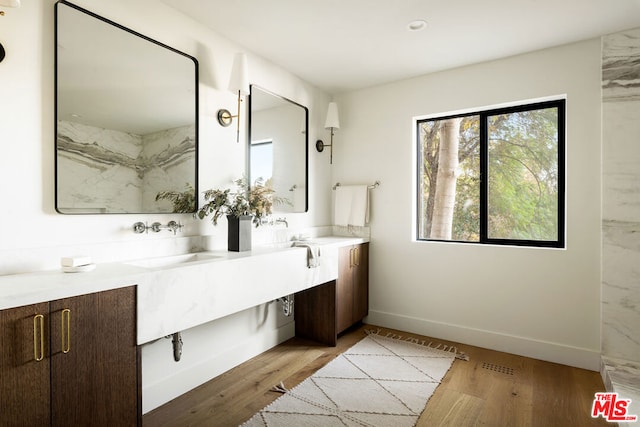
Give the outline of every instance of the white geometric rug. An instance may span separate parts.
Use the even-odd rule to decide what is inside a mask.
[[[395,427],[414,426],[432,394],[456,358],[467,359],[452,347],[436,348],[414,339],[409,341],[370,333],[369,335],[291,390],[286,390],[282,384],[278,390],[286,393],[245,422],[242,427],[294,427],[307,426],[335,427],[354,426]]]

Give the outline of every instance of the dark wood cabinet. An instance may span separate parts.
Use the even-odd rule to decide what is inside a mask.
[[[50,426],[50,373],[48,359],[48,302],[11,309],[0,310],[0,426]]]
[[[129,287],[0,311],[0,343],[2,383],[0,387],[0,403],[2,410],[0,426],[35,426],[39,425],[66,426],[70,425],[99,426],[109,425],[138,426],[140,417],[138,354],[136,343],[136,318],[135,287]]]
[[[336,283],[337,327],[337,332],[340,333],[354,324],[362,320],[368,313],[368,243],[341,248],[339,254],[339,271]]]
[[[360,321],[368,314],[369,299],[368,290],[368,281],[369,243],[344,247],[339,249],[338,270],[338,279],[295,294],[295,324],[296,336],[311,339],[327,345],[335,346],[338,334]]]

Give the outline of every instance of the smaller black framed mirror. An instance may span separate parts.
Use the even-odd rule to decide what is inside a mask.
[[[295,102],[255,85],[250,85],[249,107],[248,170],[249,182],[253,183],[259,177],[275,191],[275,195],[288,201],[286,203],[274,206],[273,211],[279,213],[307,212],[308,205],[308,108]]]

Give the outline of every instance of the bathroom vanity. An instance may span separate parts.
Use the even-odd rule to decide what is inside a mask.
[[[135,286],[123,288],[39,303],[0,311],[0,401],[2,409],[0,425],[18,425],[33,426],[106,425],[137,426],[140,418],[138,387],[139,382],[138,355],[135,333]]]
[[[338,334],[360,321],[368,314],[368,242],[359,244],[350,245],[339,248],[338,267],[339,271],[336,279],[300,292],[295,295],[295,326],[296,336],[307,338],[332,346],[336,345]]]
[[[221,251],[203,252],[98,265],[96,269],[88,273],[65,274],[60,271],[49,271],[0,277],[0,406],[2,410],[0,426],[9,420],[25,420],[25,425],[137,425],[141,416],[140,345],[292,294],[296,295],[296,333],[333,346],[338,333],[366,316],[368,307],[368,243],[364,238],[330,236],[313,239],[313,244],[320,248],[319,265],[309,268],[307,248],[289,244],[262,247],[243,253]],[[311,329],[322,333],[309,334]]]

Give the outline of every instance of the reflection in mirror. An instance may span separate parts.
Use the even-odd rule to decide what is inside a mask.
[[[197,196],[197,113],[198,92],[197,61],[189,56],[65,1],[58,1],[56,5],[56,210],[61,213],[154,213],[195,212]]]
[[[252,84],[250,93],[249,144],[249,182],[255,182],[256,178],[261,178],[274,189],[276,196],[288,200],[288,203],[273,206],[274,212],[306,212],[308,208],[308,194],[307,190],[308,174],[307,170],[308,122],[308,109],[294,102],[274,94]]]

